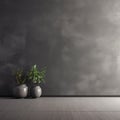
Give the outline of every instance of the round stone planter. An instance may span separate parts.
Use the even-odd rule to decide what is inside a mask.
[[[22,84],[17,86],[13,89],[13,93],[14,97],[19,98],[23,98],[27,97],[28,93],[28,88],[26,84]]]
[[[32,86],[31,89],[31,97],[34,98],[39,98],[42,94],[42,90],[40,86]]]

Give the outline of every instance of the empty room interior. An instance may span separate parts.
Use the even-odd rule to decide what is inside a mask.
[[[120,120],[120,0],[0,0],[0,120]]]

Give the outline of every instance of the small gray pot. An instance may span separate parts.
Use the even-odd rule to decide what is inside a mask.
[[[40,86],[36,85],[38,86],[33,86],[31,89],[31,97],[35,98],[39,98],[42,94],[42,90]]]
[[[13,89],[13,93],[14,97],[19,98],[23,98],[27,97],[28,93],[28,88],[26,84],[22,84],[17,86]]]

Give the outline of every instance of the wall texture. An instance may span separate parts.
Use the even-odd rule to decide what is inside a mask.
[[[120,0],[0,0],[0,95],[11,95],[12,91],[11,90],[12,86],[14,86],[14,77],[12,73],[16,68],[21,67],[26,69],[34,64],[38,64],[39,68],[47,65],[47,72],[46,83],[42,85],[43,91],[43,95],[120,95],[120,6]]]

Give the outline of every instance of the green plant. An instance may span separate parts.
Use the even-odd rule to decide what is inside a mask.
[[[15,75],[17,84],[24,84],[26,81],[26,76],[24,74],[22,69],[20,69],[16,71]]]
[[[41,70],[40,72],[37,68],[37,65],[33,65],[29,72],[28,73],[28,80],[29,80],[33,83],[38,84],[42,82],[44,82],[45,77],[46,73],[46,67],[41,69]]]

